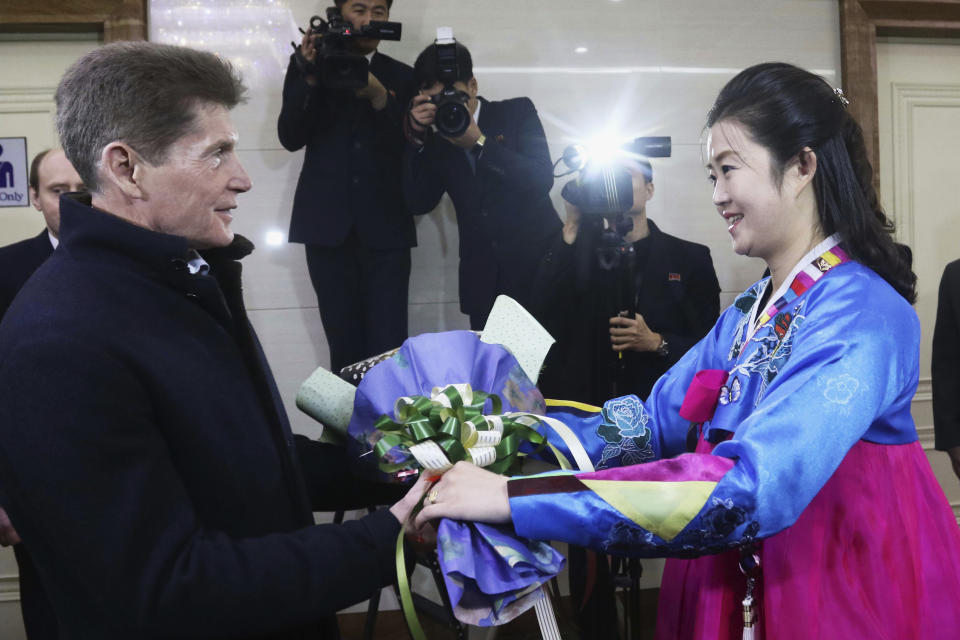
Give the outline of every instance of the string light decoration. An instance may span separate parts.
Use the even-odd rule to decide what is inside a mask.
[[[229,60],[243,75],[245,83],[252,89],[277,86],[284,76],[291,51],[290,41],[299,42],[301,37],[287,0],[150,0],[150,41],[190,47],[213,52]]]

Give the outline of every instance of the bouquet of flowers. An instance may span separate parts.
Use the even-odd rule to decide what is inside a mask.
[[[546,446],[567,466],[565,454],[547,443],[544,432],[547,428],[546,404],[527,371],[535,378],[552,339],[513,301],[501,296],[482,339],[470,331],[455,331],[422,335],[409,339],[391,356],[368,369],[356,389],[322,369],[314,373],[298,394],[298,406],[326,424],[344,430],[356,455],[375,462],[388,480],[412,468],[438,474],[463,459],[500,473],[508,473],[523,456]],[[503,624],[543,599],[542,585],[561,571],[565,558],[546,543],[519,538],[510,527],[442,520],[438,528],[437,552],[454,613],[462,622],[484,626]],[[500,335],[505,342],[521,323],[515,320],[520,311],[529,329],[520,331],[517,350],[525,365],[504,344],[488,342],[488,335]],[[522,352],[537,340],[536,329],[541,331],[539,355]],[[352,398],[349,414],[345,394]]]

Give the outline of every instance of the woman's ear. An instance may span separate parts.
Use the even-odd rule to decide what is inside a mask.
[[[796,189],[798,195],[806,186],[812,182],[817,170],[817,157],[815,152],[809,147],[804,147],[797,156],[795,169],[797,182]]]
[[[109,144],[101,151],[100,176],[103,183],[117,189],[128,198],[135,199],[143,199],[144,195],[140,181],[143,171],[143,161],[130,146],[120,141],[116,141]]]

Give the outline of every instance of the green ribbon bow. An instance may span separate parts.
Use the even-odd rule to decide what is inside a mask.
[[[519,459],[521,443],[530,442],[537,452],[546,445],[546,438],[533,428],[540,420],[530,414],[502,414],[502,402],[498,395],[473,390],[468,383],[434,388],[430,397],[422,396],[402,397],[395,403],[394,418],[384,414],[373,425],[383,434],[374,447],[380,469],[388,474],[411,466],[410,455],[425,469],[440,473],[459,461],[467,460],[498,474],[507,473]],[[391,452],[399,447],[402,452],[411,454],[399,462],[392,461]],[[484,408],[489,399],[491,403],[491,411],[484,415]]]

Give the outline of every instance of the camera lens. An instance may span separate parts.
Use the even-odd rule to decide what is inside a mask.
[[[450,137],[458,137],[464,134],[469,126],[471,118],[468,110],[464,104],[457,102],[446,102],[438,107],[435,120],[437,128],[441,134]]]

